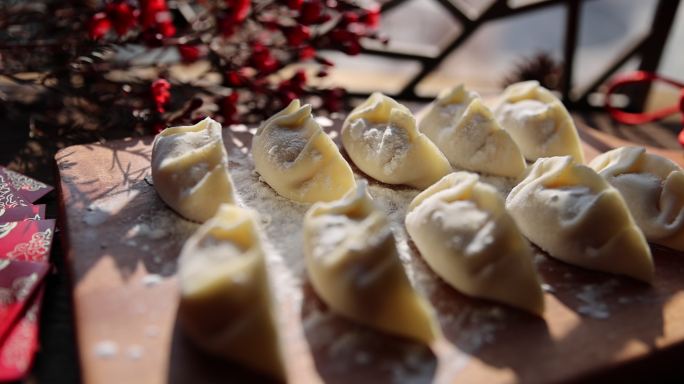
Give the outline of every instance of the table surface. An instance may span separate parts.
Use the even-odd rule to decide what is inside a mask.
[[[518,381],[533,382],[566,381],[611,374],[617,366],[624,372],[641,363],[664,362],[684,338],[684,259],[678,254],[658,247],[654,250],[657,274],[654,288],[630,280],[581,270],[542,256],[536,258],[541,276],[549,286],[545,321],[506,307],[467,298],[446,286],[429,273],[414,248],[409,266],[430,279],[429,298],[436,307],[447,338],[434,350],[368,331],[329,314],[305,283],[302,288],[303,300],[299,306],[284,305],[291,355],[298,356],[288,363],[298,379],[334,381],[344,374],[344,379],[414,379],[421,381]],[[60,152],[57,157],[68,228],[67,259],[74,287],[75,315],[84,381],[91,382],[182,382],[200,377],[211,381],[229,374],[249,375],[235,367],[205,358],[186,342],[175,326],[175,258],[188,228],[174,226],[176,241],[125,244],[131,229],[140,217],[166,221],[172,213],[164,207],[144,177],[148,175],[150,139],[71,147]],[[626,142],[593,130],[581,129],[588,157]],[[248,132],[226,134],[231,151],[249,142]],[[97,349],[112,340],[119,348],[117,358],[105,359]],[[113,220],[102,214],[98,201],[105,201],[118,217]],[[656,150],[682,164],[684,159],[678,151]],[[150,281],[151,272],[162,277],[159,281]]]

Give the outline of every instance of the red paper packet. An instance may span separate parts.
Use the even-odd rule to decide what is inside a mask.
[[[38,338],[39,334],[39,324],[38,322],[44,289],[41,287],[35,295],[30,306],[26,311],[23,318],[10,330],[4,342],[0,347],[0,382],[17,381],[24,379],[27,375],[39,346]]]
[[[11,222],[27,220],[40,220],[45,219],[45,205],[35,205],[19,206],[12,208],[6,209],[0,217],[0,224]]]
[[[27,202],[33,203],[54,189],[53,187],[7,168],[0,166],[0,175],[4,180],[0,181],[0,185],[4,182],[19,193]]]
[[[10,209],[21,207],[30,206],[30,203],[21,196],[10,184],[6,175],[0,172],[0,218],[4,216],[5,212]]]
[[[43,262],[48,263],[54,232],[55,222],[52,218],[48,220],[30,220],[0,224],[0,259],[7,258],[13,260]]]
[[[27,375],[39,346],[38,340],[39,330],[38,320],[42,301],[43,289],[42,284],[38,284],[36,288],[38,290],[33,296],[32,300],[28,300],[23,304],[28,307],[23,311],[23,316],[15,322],[13,327],[9,327],[0,346],[0,382],[21,380]],[[0,263],[11,261],[24,261],[35,262],[49,268],[48,263],[54,230],[55,220],[28,220],[17,222],[11,222],[0,224]]]
[[[3,259],[0,262],[0,347],[4,342],[8,334],[22,317],[27,308],[32,305],[35,294],[40,287],[49,269],[49,264],[41,262],[41,263]]]

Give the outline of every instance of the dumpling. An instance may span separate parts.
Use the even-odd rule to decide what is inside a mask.
[[[439,332],[430,307],[413,289],[400,262],[393,234],[385,215],[375,207],[366,189],[366,181],[361,181],[356,191],[339,201],[328,203],[316,203],[307,213],[304,220],[304,248],[308,274],[313,287],[321,299],[334,311],[353,320],[377,329],[409,338],[429,344],[436,338]]]
[[[277,329],[265,261],[257,226],[258,218],[254,211],[227,204],[220,207],[215,217],[203,224],[186,242],[180,254],[178,272],[180,288],[179,321],[184,331],[195,344],[210,354],[236,362],[278,378],[284,378],[284,372],[280,341]]]
[[[525,236],[552,256],[568,263],[591,269],[624,275],[648,282],[653,281],[654,267],[649,247],[642,233],[636,225],[620,193],[589,167],[575,163],[570,156],[538,159],[529,169],[527,176],[508,194],[506,206]]]
[[[421,254],[433,271],[454,288],[470,296],[489,299],[508,304],[539,315],[543,314],[544,302],[540,282],[533,265],[531,248],[518,229],[513,219],[506,211],[503,199],[495,188],[480,181],[477,174],[466,172],[457,172],[448,175],[418,195],[411,203],[405,221],[407,231]]]
[[[449,162],[434,144],[424,135],[418,132],[415,119],[408,109],[391,98],[376,92],[371,95],[366,101],[354,109],[346,119],[341,130],[342,143],[349,156],[360,170],[379,181],[389,184],[403,184],[422,189],[432,184],[451,170]]]
[[[293,100],[287,107],[264,122],[258,130],[252,141],[252,152],[256,170],[266,182],[280,195],[299,202],[333,201],[340,198],[356,186],[352,170],[332,140],[321,128],[312,117],[310,105],[301,106],[299,100]]]
[[[589,165],[602,176],[614,187],[618,189],[625,200],[635,221],[648,240],[684,252],[684,172],[681,167],[669,159],[653,154],[647,153],[643,147],[622,147],[610,151],[598,156]]]
[[[584,157],[582,148],[574,122],[564,105],[548,90],[544,88],[536,81],[527,81],[508,86],[502,96],[502,100],[495,110],[496,115],[503,128],[509,132],[527,160],[533,161],[538,158],[545,157],[568,155],[573,157],[579,163],[584,163]]]
[[[459,120],[439,127],[439,131],[433,131],[433,135],[428,135],[444,154],[453,167],[490,175],[517,178],[523,173],[526,167],[525,160],[516,144],[508,133],[500,127],[490,110],[484,105],[480,99],[474,99],[470,103]]]
[[[452,128],[458,123],[471,102],[480,97],[477,93],[466,89],[464,85],[461,84],[453,88],[445,90],[429,105],[420,112],[417,116],[419,131],[425,134],[433,142],[439,146],[439,139],[445,129]]]
[[[203,222],[212,217],[222,203],[234,203],[234,188],[228,170],[228,158],[222,138],[222,126],[209,117],[192,126],[182,126],[166,129],[157,135],[154,141],[151,162],[151,171],[154,187],[163,201],[180,215],[192,221]]]

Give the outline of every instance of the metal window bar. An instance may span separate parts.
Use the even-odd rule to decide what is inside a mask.
[[[560,89],[562,101],[570,108],[579,109],[591,108],[588,98],[593,93],[626,62],[635,57],[640,57],[639,70],[656,71],[657,70],[681,0],[658,0],[650,30],[609,63],[604,70],[585,89],[579,90],[573,89],[573,65],[578,45],[581,9],[583,2],[592,0],[548,0],[511,8],[506,0],[496,0],[476,18],[471,19],[455,4],[449,0],[437,0],[462,27],[461,33],[450,42],[438,55],[434,57],[388,49],[364,48],[363,53],[391,58],[415,60],[421,63],[421,69],[394,97],[411,101],[426,101],[432,98],[418,95],[416,91],[417,85],[431,73],[455,50],[465,43],[478,28],[487,22],[506,17],[532,12],[552,6],[563,4],[566,9],[566,19],[562,69],[563,76]],[[643,110],[650,86],[645,85],[629,88],[630,100],[627,110],[638,111]],[[382,5],[382,13],[399,6],[407,0],[389,0]],[[351,96],[368,96],[364,93],[358,93]]]

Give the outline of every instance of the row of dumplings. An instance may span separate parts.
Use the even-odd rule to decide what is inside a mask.
[[[430,267],[451,286],[468,295],[495,300],[541,315],[545,304],[527,238],[554,257],[582,267],[625,275],[649,282],[653,279],[653,263],[646,239],[683,251],[684,247],[684,174],[676,164],[638,148],[620,148],[597,157],[586,167],[576,129],[564,106],[548,91],[532,81],[509,87],[492,113],[476,95],[461,86],[442,94],[415,119],[406,107],[377,92],[349,114],[342,127],[342,143],[351,161],[368,176],[387,184],[403,184],[424,190],[410,203],[405,220],[407,232]],[[361,323],[429,344],[441,333],[429,304],[414,291],[399,260],[395,240],[385,214],[375,206],[364,181],[357,183],[350,166],[312,116],[310,106],[295,102],[260,125],[251,145],[256,172],[279,194],[295,201],[314,203],[304,219],[304,249],[308,274],[315,291],[332,310]],[[151,171],[158,194],[172,208],[190,220],[205,222],[185,244],[179,262],[181,292],[180,319],[189,336],[205,349],[281,378],[285,374],[256,212],[236,206],[220,125],[208,118],[194,126],[166,129],[155,138]],[[514,178],[518,183],[506,198],[477,174]],[[536,161],[528,168],[525,160]]]

